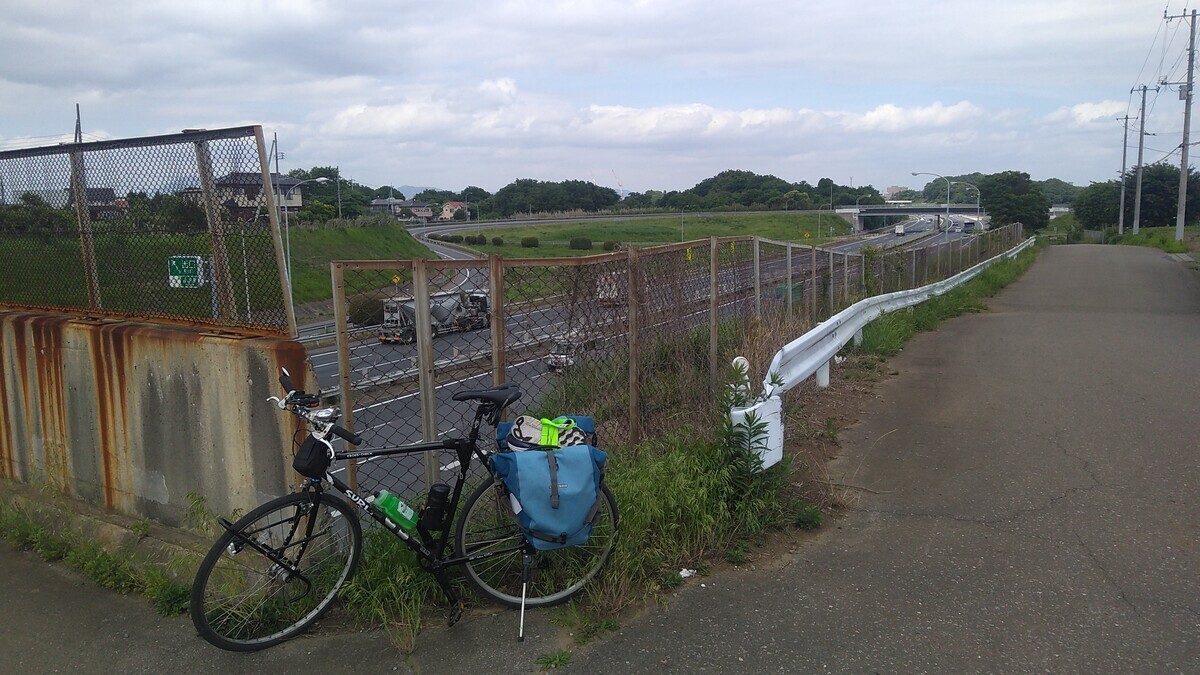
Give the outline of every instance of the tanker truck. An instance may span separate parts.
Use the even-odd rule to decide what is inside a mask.
[[[445,333],[482,329],[491,327],[489,301],[487,294],[464,291],[453,291],[430,295],[430,313],[433,337]],[[379,338],[382,343],[395,344],[407,344],[416,342],[416,300],[410,296],[399,296],[383,300],[383,319],[379,332]]]

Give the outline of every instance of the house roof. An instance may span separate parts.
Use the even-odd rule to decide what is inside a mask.
[[[261,185],[262,181],[262,177],[261,173],[253,172],[233,172],[219,178],[215,181],[218,186],[230,186]],[[298,185],[301,181],[292,177],[275,173],[271,173],[271,180],[273,185],[277,187],[288,188]]]

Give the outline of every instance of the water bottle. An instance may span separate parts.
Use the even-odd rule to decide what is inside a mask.
[[[379,491],[373,498],[374,504],[382,510],[390,520],[406,531],[411,531],[416,525],[416,515],[412,508],[407,505],[396,495],[385,489]]]
[[[427,501],[420,518],[421,525],[429,532],[434,532],[441,529],[445,518],[448,499],[450,489],[449,485],[439,483],[431,486]]]

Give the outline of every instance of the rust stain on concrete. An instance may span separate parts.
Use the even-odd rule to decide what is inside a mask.
[[[68,320],[60,317],[34,316],[30,322],[36,359],[37,382],[39,394],[38,403],[41,416],[43,439],[43,469],[48,482],[71,495],[75,492],[71,488],[71,476],[64,386],[63,329]]]

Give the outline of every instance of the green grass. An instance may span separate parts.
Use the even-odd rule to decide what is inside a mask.
[[[711,236],[758,236],[778,240],[818,243],[828,240],[828,229],[833,222],[835,234],[846,234],[851,226],[842,218],[825,214],[820,217],[821,237],[817,238],[818,216],[810,213],[768,213],[764,214],[690,213],[684,215],[682,233],[679,215],[623,220],[606,220],[602,222],[587,222],[457,231],[458,234],[484,234],[490,239],[487,245],[468,247],[485,254],[496,254],[506,258],[563,257],[606,253],[601,246],[606,241],[616,241],[635,246],[646,246],[705,238]],[[594,244],[591,250],[569,249],[568,242],[575,237],[589,238]],[[538,237],[540,244],[538,248],[522,248],[519,243],[522,237]],[[505,242],[500,248],[490,244],[491,237],[500,236]]]
[[[566,667],[570,664],[571,658],[571,653],[566,650],[560,650],[541,655],[536,661],[542,671]]]
[[[1139,233],[1135,235],[1128,229],[1124,235],[1113,235],[1108,243],[1140,246],[1155,247],[1169,253],[1185,253],[1189,251],[1188,244],[1175,240],[1175,227],[1140,228]],[[1194,233],[1197,228],[1190,228]]]
[[[123,549],[111,551],[71,529],[52,530],[40,524],[26,512],[10,505],[0,504],[0,536],[18,548],[35,551],[45,561],[62,561],[88,576],[99,585],[122,593],[141,592],[152,602],[159,613],[166,616],[187,612],[191,586],[174,581],[160,566],[138,561],[135,555]]]
[[[434,602],[442,603],[441,593],[433,576],[420,568],[414,553],[395,536],[381,528],[370,528],[365,531],[363,556],[355,575],[343,592],[342,597],[346,611],[361,624],[368,626],[384,626],[393,645],[406,653],[412,650],[421,625],[421,607]]]
[[[998,261],[987,268],[975,278],[949,292],[908,309],[894,312],[881,316],[864,328],[861,351],[866,354],[886,356],[898,353],[906,342],[919,332],[933,330],[944,320],[967,313],[979,312],[985,309],[984,299],[993,296],[1002,288],[1021,276],[1036,259],[1037,248],[1023,252],[1016,259]]]
[[[314,230],[293,229],[290,234],[292,262],[293,289],[296,303],[332,298],[330,260],[404,260],[422,258],[430,259],[438,257],[418,241],[400,224],[377,226]]]

